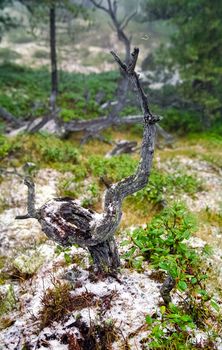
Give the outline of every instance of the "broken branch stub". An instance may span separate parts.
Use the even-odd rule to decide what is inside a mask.
[[[141,157],[136,173],[108,187],[105,193],[103,208],[103,212],[99,214],[91,210],[86,209],[80,206],[77,201],[67,198],[56,198],[49,201],[39,209],[35,209],[34,183],[28,178],[25,183],[28,187],[28,215],[22,216],[16,218],[36,218],[39,222],[43,230],[48,237],[61,245],[66,246],[76,243],[82,247],[87,248],[92,256],[95,267],[99,270],[107,271],[117,269],[120,264],[118,252],[114,236],[114,234],[121,220],[122,212],[122,203],[125,197],[138,191],[144,187],[148,181],[152,164],[154,149],[156,128],[155,124],[158,120],[149,110],[147,98],[142,88],[137,74],[134,70],[140,49],[134,49],[129,64],[124,64],[116,54],[112,52],[114,58],[129,79],[137,93],[140,102],[144,117],[144,129],[141,150]]]

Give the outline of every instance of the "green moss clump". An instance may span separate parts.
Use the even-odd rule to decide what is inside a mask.
[[[16,306],[17,301],[15,295],[13,286],[10,284],[11,285],[6,285],[2,286],[2,290],[0,290],[0,316],[1,316],[8,313],[13,310]]]
[[[31,251],[29,250],[24,253],[19,255],[13,260],[12,264],[15,269],[22,275],[27,275],[32,276],[40,267],[43,263],[44,261],[44,257],[37,251]]]

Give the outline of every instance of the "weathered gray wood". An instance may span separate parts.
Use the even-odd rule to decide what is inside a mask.
[[[170,293],[175,286],[176,284],[175,279],[171,278],[173,277],[169,275],[165,280],[160,289],[160,293],[166,305],[167,305],[172,301]]]
[[[102,270],[116,269],[120,263],[115,241],[114,234],[121,220],[122,212],[122,203],[125,197],[141,189],[147,184],[151,169],[154,150],[156,128],[155,124],[158,120],[149,110],[147,98],[140,84],[138,76],[134,71],[139,51],[139,49],[134,49],[129,65],[124,64],[115,53],[112,53],[117,62],[127,75],[138,95],[144,116],[144,129],[141,150],[141,158],[137,170],[134,175],[128,177],[117,183],[113,184],[107,188],[104,198],[103,212],[99,214],[93,211],[81,207],[78,202],[68,198],[56,198],[51,200],[36,211],[34,201],[34,184],[30,178],[27,178],[25,183],[28,187],[28,214],[24,217],[32,217],[37,219],[41,225],[42,229],[50,239],[64,246],[71,245],[75,243],[87,248],[91,254],[97,269]],[[20,216],[19,218],[25,218]]]
[[[125,153],[131,153],[135,152],[138,148],[137,147],[137,143],[136,141],[132,141],[122,140],[118,142],[116,142],[115,146],[111,151],[106,154],[107,159],[108,158],[115,155],[119,155]]]
[[[20,121],[14,116],[5,109],[4,108],[0,106],[0,118],[1,118],[14,127],[18,127],[22,125],[22,122]]]

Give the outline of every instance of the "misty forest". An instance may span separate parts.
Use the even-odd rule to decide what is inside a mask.
[[[222,350],[222,86],[222,1],[213,0],[0,0],[0,350],[199,350]]]

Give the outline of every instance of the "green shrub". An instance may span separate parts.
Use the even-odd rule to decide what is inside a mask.
[[[90,156],[88,160],[88,165],[89,169],[93,175],[93,176],[100,177],[106,177],[106,176],[112,181],[118,181],[128,176],[133,174],[135,171],[138,163],[139,162],[131,157],[132,156],[126,155],[114,156],[110,158],[105,158],[102,156],[97,155],[95,156]]]
[[[163,120],[161,121],[161,125],[168,130],[172,132],[175,132],[183,135],[191,132],[195,132],[203,130],[203,123],[201,119],[201,115],[199,113],[188,110],[188,111],[177,108],[170,108],[165,111]]]
[[[153,169],[150,175],[149,181],[146,187],[139,191],[134,194],[131,199],[139,205],[140,204],[148,202],[155,204],[161,203],[164,200],[171,195],[179,194],[185,192],[191,195],[193,195],[201,189],[201,185],[200,181],[193,176],[187,174],[181,171],[178,173],[167,174],[157,170]]]
[[[33,54],[33,58],[42,59],[49,59],[49,52],[45,50],[36,50]]]
[[[12,148],[12,144],[11,144],[10,140],[8,140],[5,136],[1,135],[0,136],[0,160],[4,158],[8,155]]]
[[[129,264],[140,270],[145,268],[144,261],[148,261],[152,267],[158,270],[163,271],[174,279],[175,283],[175,287],[182,295],[181,300],[176,307],[172,302],[169,305],[160,307],[161,316],[149,315],[145,318],[150,329],[150,333],[146,340],[144,341],[149,349],[193,349],[192,345],[189,341],[192,333],[192,329],[198,327],[206,331],[207,327],[206,320],[215,322],[215,316],[212,312],[211,307],[218,312],[220,308],[214,299],[209,294],[206,289],[206,284],[207,275],[203,266],[201,256],[192,248],[186,242],[196,229],[195,220],[182,204],[176,203],[172,207],[168,207],[158,215],[154,217],[150,223],[144,228],[138,228],[133,231],[128,241],[123,242],[124,245],[131,244],[130,248],[124,256]],[[208,254],[209,250],[204,248],[202,254]],[[180,331],[178,335],[178,328]]]
[[[145,259],[148,259],[154,268],[161,268],[170,274],[174,278],[178,278],[183,277],[183,273],[189,264],[195,264],[198,258],[197,254],[182,242],[190,238],[191,234],[195,229],[194,218],[190,215],[182,204],[177,203],[170,207],[169,207],[162,211],[159,215],[155,216],[145,229],[139,228],[133,231],[132,236],[132,240],[134,244],[134,250],[133,254],[135,253],[135,249],[139,250],[139,254]],[[130,257],[131,253],[126,254]]]
[[[61,140],[53,136],[50,136],[42,134],[39,138],[39,142],[36,143],[36,146],[39,151],[41,156],[45,162],[68,162],[77,163],[78,161],[79,155],[79,151],[73,146],[71,142]]]
[[[90,74],[86,76],[79,73],[72,73],[61,71],[59,73],[60,82],[59,86],[58,105],[62,108],[61,118],[67,121],[77,118],[84,119],[90,119],[101,115],[100,104],[113,99],[116,88],[116,84],[118,77],[118,73],[114,72],[110,72],[98,74]],[[26,117],[32,115],[33,102],[37,102],[45,106],[48,102],[50,90],[50,75],[47,68],[43,68],[33,69],[26,67],[19,66],[14,64],[5,63],[0,66],[0,105],[4,107],[10,112],[16,116],[21,116]],[[35,111],[36,116],[43,114],[44,110]],[[99,103],[95,102],[98,98]]]

